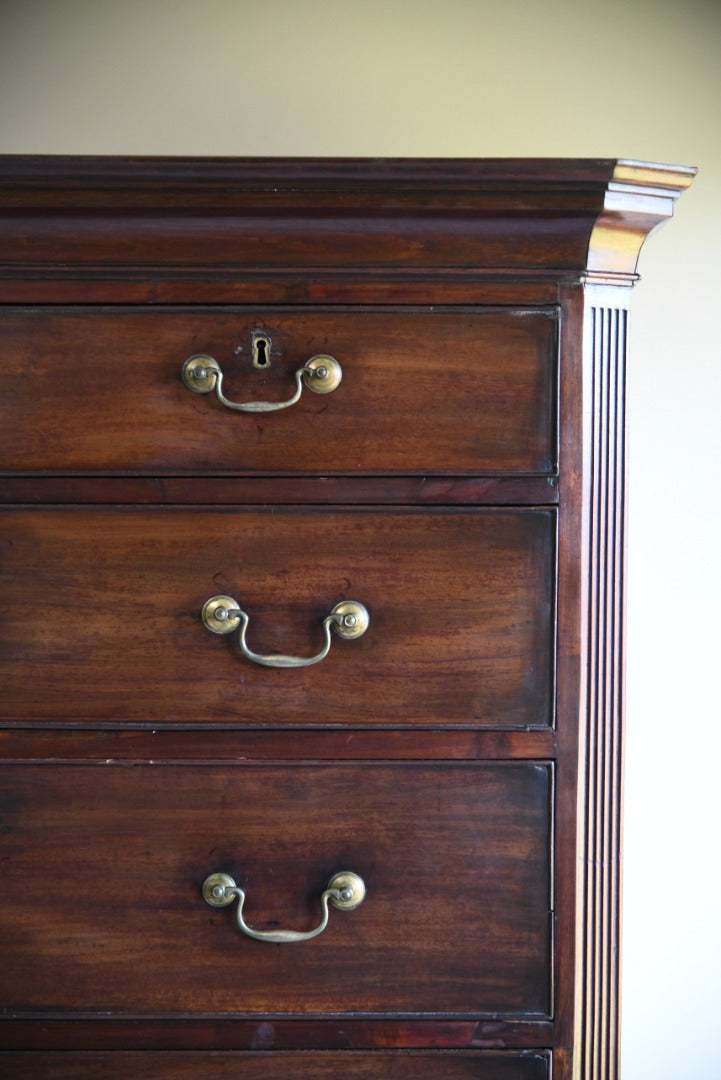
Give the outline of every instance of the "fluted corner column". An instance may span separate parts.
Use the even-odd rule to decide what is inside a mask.
[[[581,1080],[614,1080],[618,1077],[621,896],[620,866],[624,703],[624,669],[626,450],[625,395],[629,324],[629,288],[587,285],[585,321],[586,396],[589,406],[586,452],[585,535],[587,566],[585,620],[585,692],[580,785],[582,807],[579,820],[579,897],[585,914],[579,926],[578,956],[580,969],[578,1015],[580,1025],[576,1076]]]
[[[627,460],[626,455],[626,376],[629,342],[629,306],[641,247],[650,233],[672,216],[676,199],[692,182],[696,169],[618,160],[590,238],[584,286],[583,408],[583,545],[584,573],[582,644],[584,686],[580,718],[579,800],[576,962],[576,1049],[573,1080],[619,1080],[619,1050],[621,910],[621,827],[624,715],[624,660]]]

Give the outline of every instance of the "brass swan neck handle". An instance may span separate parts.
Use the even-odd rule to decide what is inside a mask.
[[[243,908],[246,896],[245,892],[230,875],[220,872],[212,874],[204,881],[202,888],[203,899],[212,907],[227,907],[237,898],[238,902],[236,917],[239,929],[246,935],[256,940],[272,943],[284,944],[309,940],[319,935],[326,928],[329,917],[328,903],[340,910],[353,910],[363,901],[365,894],[365,886],[363,880],[353,872],[343,871],[334,875],[321,895],[320,899],[322,915],[320,923],[310,931],[283,930],[259,931],[248,926],[243,917]]]
[[[205,627],[216,634],[227,634],[239,629],[239,646],[245,658],[261,666],[277,668],[298,668],[310,666],[319,662],[327,656],[331,643],[331,629],[340,637],[350,640],[360,637],[368,627],[370,618],[367,609],[359,602],[350,600],[338,602],[324,618],[322,623],[324,638],[323,646],[318,653],[309,657],[301,657],[282,654],[262,654],[254,652],[247,644],[246,638],[249,616],[232,597],[220,595],[211,598],[204,604],[201,615]]]
[[[226,398],[222,390],[223,374],[220,364],[211,356],[204,354],[194,354],[186,359],[181,368],[181,375],[184,385],[194,393],[207,394],[214,390],[219,401],[226,407],[232,410],[250,413],[263,413],[283,410],[295,404],[300,398],[304,387],[318,394],[326,394],[335,390],[342,380],[342,367],[332,356],[321,354],[312,357],[294,372],[295,392],[287,400],[279,402],[252,401],[244,402],[234,402]]]

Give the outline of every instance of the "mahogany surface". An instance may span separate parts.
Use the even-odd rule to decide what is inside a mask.
[[[671,214],[694,169],[623,160],[459,161],[91,158],[0,157],[0,330],[7,373],[0,405],[0,891],[0,1074],[19,1077],[234,1076],[617,1080],[624,588],[625,394],[629,295],[643,238]],[[319,648],[319,621],[339,598],[361,599],[371,611],[371,628],[358,642],[335,642],[321,665],[289,671],[256,668],[198,618],[204,600],[225,591],[248,608],[250,648],[306,655]],[[315,352],[336,354],[346,373],[337,391],[261,417],[235,413],[184,388],[178,370],[193,351],[216,355],[232,399],[287,397],[293,369]],[[224,869],[247,887],[246,917],[252,926],[311,927],[318,916],[318,893],[338,868],[362,873],[369,893],[356,912],[333,912],[323,935],[298,945],[267,945],[242,936],[233,909],[211,910],[199,894],[205,874]],[[257,372],[247,358],[254,329],[272,337],[271,368]]]
[[[352,1080],[374,1080],[381,1077],[391,1080],[437,1080],[440,1075],[452,1080],[545,1080],[549,1075],[549,1056],[543,1052],[507,1053],[458,1053],[441,1057],[438,1053],[387,1052],[368,1054],[346,1051],[341,1053],[313,1052],[270,1054],[266,1051],[243,1053],[214,1052],[210,1053],[166,1051],[153,1053],[121,1052],[106,1054],[95,1052],[56,1053],[28,1052],[6,1054],[4,1063],[6,1076],[19,1080],[35,1080],[39,1075],[54,1080],[126,1080],[130,1076],[139,1080],[196,1080],[200,1076],[221,1080],[238,1077],[242,1080],[265,1080],[272,1071],[290,1080],[335,1080],[339,1074]]]
[[[366,473],[551,473],[555,466],[555,390],[557,375],[557,309],[355,308],[168,308],[148,307],[137,309],[69,308],[5,310],[0,330],[0,347],[8,358],[7,389],[0,402],[0,460],[3,472],[120,472],[140,474],[257,472],[341,474]],[[197,396],[180,379],[181,364],[192,354],[210,354],[224,372],[223,393],[231,400],[281,402],[292,395],[295,371],[315,355],[329,352],[342,364],[343,380],[333,393],[321,395],[306,389],[296,405],[273,414],[243,414],[226,409],[213,394]],[[268,367],[253,368],[250,343],[259,330],[271,341]],[[38,410],[42,412],[43,439],[38,439]]]
[[[551,774],[548,764],[494,763],[189,766],[7,766],[3,782],[6,869],[2,883],[3,984],[20,1010],[121,1013],[455,1014],[547,1017],[550,1007],[550,941],[552,898],[549,861]],[[356,911],[331,911],[328,927],[319,938],[290,948],[251,941],[235,927],[235,906],[217,911],[197,902],[203,879],[216,871],[228,872],[247,892],[243,916],[254,929],[310,929],[319,921],[319,897],[332,875],[345,868],[359,873],[368,895]],[[27,904],[25,883],[33,877],[39,854],[50,886]]]
[[[156,510],[119,508],[3,510],[0,514],[0,533],[7,547],[1,574],[8,609],[0,636],[5,717],[13,721],[174,723],[346,727],[430,725],[536,727],[552,725],[555,511],[531,509],[380,509],[282,508],[272,513],[250,508]],[[260,667],[241,657],[236,634],[210,634],[199,619],[204,602],[216,594],[228,594],[249,613],[248,643],[255,652],[311,656],[321,647],[321,622],[338,600],[357,599],[371,612],[371,627],[358,641],[333,640],[328,658],[315,667],[279,671]],[[43,672],[28,684],[28,670]]]

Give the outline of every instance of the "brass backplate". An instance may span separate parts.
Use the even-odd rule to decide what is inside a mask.
[[[240,618],[236,616],[221,619],[217,618],[216,613],[219,609],[226,611],[238,609],[238,603],[232,598],[225,595],[217,595],[206,601],[201,612],[202,621],[206,628],[217,634],[228,634],[237,628],[240,622]]]
[[[315,393],[326,394],[335,390],[342,380],[343,374],[341,366],[332,356],[320,354],[310,358],[305,365],[306,371],[303,375],[303,382],[306,387]]]
[[[220,366],[214,358],[207,355],[197,354],[187,358],[181,369],[181,376],[185,386],[192,391],[196,393],[206,394],[212,391],[215,387],[217,376],[220,372]]]
[[[235,888],[236,886],[234,879],[225,873],[220,872],[209,875],[202,884],[202,894],[204,899],[210,906],[217,907],[225,907],[230,905],[236,898],[236,894],[223,891],[227,888]]]
[[[330,903],[339,910],[352,910],[359,906],[365,896],[365,884],[360,876],[350,871],[344,871],[335,874],[328,883],[328,889],[338,890],[343,894],[340,898],[330,897]]]
[[[340,616],[341,621],[333,623],[333,629],[340,637],[350,640],[355,639],[363,635],[369,626],[369,613],[362,603],[350,600],[340,602],[333,607],[331,615]]]

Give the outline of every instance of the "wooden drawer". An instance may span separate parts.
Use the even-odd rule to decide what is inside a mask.
[[[1,580],[6,612],[0,626],[3,716],[7,721],[63,723],[183,723],[293,726],[428,726],[546,727],[553,722],[555,554],[555,511],[536,509],[292,509],[115,509],[9,509],[0,514]],[[310,656],[320,651],[323,619],[338,601],[355,598],[368,608],[371,622],[365,636],[350,642],[334,637],[327,658],[312,667],[280,670],[259,666],[240,655],[237,632],[224,637],[206,631],[200,617],[203,604],[216,594],[228,594],[249,613],[248,644],[254,652]]]
[[[211,1052],[100,1053],[67,1051],[58,1053],[31,1052],[0,1054],[0,1066],[3,1076],[19,1080],[36,1080],[41,1076],[47,1080],[115,1080],[197,1080],[201,1077],[211,1080],[266,1080],[270,1076],[281,1076],[286,1080],[383,1080],[455,1080],[545,1080],[549,1077],[550,1055],[544,1051],[455,1053],[441,1052],[302,1052],[275,1053],[264,1051],[255,1053]]]
[[[61,309],[4,309],[0,330],[6,373],[0,409],[0,461],[5,472],[97,472],[147,474],[191,473],[224,474],[248,472],[336,474],[371,473],[550,473],[556,465],[555,408],[557,309],[388,308],[344,309],[185,308],[103,309],[77,307]],[[242,414],[222,406],[215,397],[192,394],[179,378],[184,359],[199,352],[214,356],[224,372],[223,391],[230,400],[284,401],[294,390],[294,372],[315,354],[331,354],[342,364],[343,380],[333,393],[321,395],[306,390],[294,407],[268,414]],[[270,338],[270,365],[259,371],[252,363],[251,337],[259,329]]]
[[[1,910],[3,950],[2,1000],[12,1011],[135,1014],[284,1014],[461,1015],[544,1019],[550,1012],[552,888],[550,862],[552,766],[539,762],[446,763],[320,764],[8,765],[0,770],[3,804]],[[243,914],[251,928],[310,930],[320,921],[320,897],[333,873],[348,869],[362,876],[368,893],[355,911],[331,911],[327,929],[311,940],[280,945],[250,939],[236,928],[236,905],[213,909],[201,897],[201,885],[212,872],[228,873],[248,893]]]

